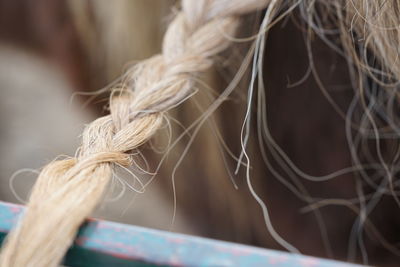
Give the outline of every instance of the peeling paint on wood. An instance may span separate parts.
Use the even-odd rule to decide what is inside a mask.
[[[277,251],[264,249],[243,245],[174,233],[94,219],[88,219],[80,229],[73,245],[65,257],[64,264],[68,266],[99,266],[114,266],[118,267],[127,266],[242,266],[246,267],[267,266],[287,267],[291,266],[310,267],[331,267],[356,266],[351,264]],[[4,239],[23,211],[23,207],[15,204],[0,202],[0,242]]]

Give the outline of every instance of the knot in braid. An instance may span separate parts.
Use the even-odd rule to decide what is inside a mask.
[[[131,110],[132,96],[125,91],[121,91],[119,95],[112,95],[110,99],[110,115],[99,118],[90,124],[85,130],[82,136],[82,144],[75,169],[80,169],[102,163],[115,163],[126,167],[130,166],[132,162],[130,156],[126,152],[136,148],[148,139],[159,127],[162,121],[162,117],[155,114],[142,114],[136,113],[136,117]]]
[[[0,258],[0,266],[57,266],[68,248],[71,244],[81,223],[92,211],[100,200],[112,174],[114,164],[128,166],[132,163],[128,152],[135,149],[151,137],[160,127],[164,113],[186,99],[192,93],[193,77],[211,66],[213,56],[227,48],[231,40],[225,37],[234,34],[238,24],[238,15],[265,7],[270,0],[183,0],[182,11],[178,13],[168,28],[163,41],[162,54],[153,57],[137,65],[129,74],[123,90],[113,92],[110,99],[110,115],[99,118],[87,126],[82,137],[82,143],[77,158],[52,162],[43,169],[32,191],[23,219],[9,235]],[[47,234],[51,230],[51,235]]]

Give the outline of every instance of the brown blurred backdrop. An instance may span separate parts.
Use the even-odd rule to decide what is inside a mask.
[[[13,179],[10,188],[10,179],[15,172],[22,169],[38,169],[60,154],[73,155],[79,144],[79,136],[86,123],[107,112],[107,93],[101,94],[87,105],[88,96],[72,96],[78,92],[93,92],[109,85],[136,61],[146,58],[160,51],[162,36],[178,3],[172,0],[67,0],[63,1],[43,0],[0,1],[0,200],[15,202],[26,199],[35,178],[35,172],[22,172]],[[142,195],[129,190],[115,200],[122,189],[116,182],[94,216],[117,221],[267,247],[281,249],[266,231],[260,208],[249,192],[245,183],[243,169],[233,178],[239,187],[235,189],[230,177],[236,163],[222,146],[219,134],[236,157],[240,154],[240,130],[246,106],[246,87],[248,80],[244,79],[242,90],[237,90],[200,132],[176,174],[177,214],[172,229],[173,199],[171,175],[189,139],[187,135],[169,154],[154,183]],[[267,109],[271,132],[277,142],[300,169],[313,175],[323,175],[352,165],[345,134],[345,123],[328,102],[313,78],[308,75],[300,85],[292,87],[287,85],[302,79],[308,68],[308,57],[299,23],[291,17],[272,29],[268,42],[264,77],[268,85]],[[262,161],[256,133],[251,136],[249,152],[253,160],[252,171],[254,186],[270,209],[273,224],[281,235],[304,253],[346,260],[350,232],[357,214],[343,206],[332,206],[320,209],[320,214],[299,212],[306,204],[275,179],[278,173],[292,183],[297,179],[310,195],[320,198],[356,198],[354,174],[346,174],[325,183],[307,182],[281,167],[280,163],[272,160],[271,166],[266,166]],[[235,44],[234,48],[218,60],[216,68],[200,78],[212,86],[212,91],[203,85],[198,96],[170,113],[186,127],[205,111],[212,95],[223,90],[232,77],[242,59],[247,44]],[[347,72],[346,62],[316,37],[313,46],[321,79],[336,102],[345,110],[353,95]],[[397,246],[400,240],[397,229],[399,217],[392,214],[393,202],[384,200],[382,206],[371,217],[388,240]],[[373,262],[393,264],[398,259],[382,247],[380,241],[367,239],[367,248]],[[151,152],[158,147],[164,148],[168,131],[164,129],[155,141],[143,147],[143,152],[150,166],[153,171],[163,154]],[[318,216],[322,218],[329,242],[323,241]],[[174,130],[173,139],[183,132],[180,125],[172,121]],[[249,19],[244,26],[250,29],[258,24]],[[132,176],[121,174],[129,183],[133,183]],[[148,175],[138,177],[146,181]],[[252,125],[255,133],[258,125]]]

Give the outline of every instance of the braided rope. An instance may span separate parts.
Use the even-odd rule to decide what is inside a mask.
[[[206,70],[212,65],[214,56],[228,47],[230,42],[222,32],[228,35],[233,35],[238,25],[239,20],[237,16],[249,12],[263,8],[268,4],[269,0],[183,0],[182,11],[178,13],[170,25],[164,37],[162,53],[141,63],[127,76],[126,87],[122,92],[110,95],[110,115],[99,118],[86,127],[82,139],[82,144],[76,158],[53,161],[43,169],[33,189],[23,218],[9,236],[0,258],[0,266],[57,266],[72,242],[80,225],[97,205],[111,178],[114,165],[131,166],[131,158],[128,153],[148,140],[161,126],[164,113],[186,99],[193,91],[193,75]]]

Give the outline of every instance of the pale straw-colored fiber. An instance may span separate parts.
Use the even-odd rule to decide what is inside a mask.
[[[168,28],[163,41],[162,54],[153,57],[135,66],[126,77],[124,87],[115,91],[110,98],[110,115],[99,118],[87,126],[82,137],[82,143],[75,158],[53,161],[42,170],[34,187],[22,219],[8,237],[1,254],[0,266],[57,266],[72,243],[78,229],[84,220],[93,210],[100,200],[109,182],[115,167],[132,165],[130,152],[148,140],[162,125],[164,113],[186,99],[192,92],[195,75],[208,69],[213,63],[213,57],[228,47],[231,41],[227,36],[234,36],[239,23],[239,15],[261,9],[268,4],[269,0],[212,0],[214,1],[186,0],[182,4],[182,11],[178,12]]]
[[[256,193],[250,182],[250,160],[246,148],[251,146],[250,137],[252,110],[257,111],[257,127],[261,152],[267,149],[276,162],[293,182],[289,182],[277,172],[273,175],[306,205],[317,206],[318,198],[311,198],[304,188],[301,180],[322,183],[346,173],[351,173],[370,186],[374,193],[364,193],[361,182],[355,201],[345,200],[352,205],[360,204],[360,211],[351,233],[347,260],[356,260],[356,251],[360,251],[364,263],[368,265],[368,252],[364,245],[363,236],[371,224],[367,219],[383,196],[392,196],[400,208],[397,176],[400,159],[399,138],[400,133],[398,109],[400,72],[400,0],[377,1],[369,0],[184,0],[167,30],[162,45],[162,52],[136,65],[123,76],[122,83],[112,91],[110,98],[110,115],[99,118],[87,126],[82,137],[82,144],[74,158],[53,161],[43,169],[33,189],[23,218],[8,237],[0,257],[0,266],[57,266],[72,242],[80,225],[92,212],[100,201],[111,179],[115,168],[134,165],[132,155],[139,146],[151,138],[155,132],[163,126],[166,113],[183,102],[194,94],[199,75],[211,67],[216,60],[215,56],[226,49],[233,41],[255,41],[251,49],[254,54],[246,118],[242,132],[242,153],[240,159],[246,157],[248,165],[240,161],[238,166],[245,166],[249,188],[262,208],[270,234],[275,234],[269,219],[266,205]],[[308,56],[301,63],[298,58],[293,58],[293,69],[302,64],[309,65],[307,72],[297,85],[311,76],[326,98],[345,123],[345,140],[353,166],[325,176],[312,176],[302,171],[273,139],[267,121],[266,99],[270,96],[268,81],[264,81],[263,57],[266,46],[266,34],[269,29],[284,18],[292,19],[304,36],[304,48]],[[315,63],[312,42],[317,39],[341,57],[344,64],[344,80],[349,79],[352,100],[346,111],[337,103],[324,86],[323,77]],[[264,16],[258,17],[262,24],[258,35],[247,34],[245,39],[234,39],[241,15],[258,11],[267,8]],[[205,166],[213,166],[213,148],[207,147],[202,155],[195,158]],[[399,256],[397,242],[390,243],[373,232],[384,248]],[[279,244],[292,252],[298,251],[276,233],[274,237]],[[320,227],[326,250],[330,252],[329,239],[321,222]],[[228,96],[235,85],[235,76],[229,78],[232,82],[220,96]],[[216,190],[219,180],[210,174],[208,186]],[[262,232],[255,222],[250,233],[260,237]],[[211,112],[220,104],[219,97],[207,112]],[[261,153],[267,166],[271,170],[267,153]],[[279,67],[279,60],[268,66],[269,70]],[[257,96],[257,107],[252,100],[253,89]],[[253,54],[249,53],[242,61],[247,62]],[[250,209],[240,202],[242,210]],[[340,203],[327,200],[321,203]],[[304,124],[293,117],[293,122]],[[288,224],[287,229],[293,230],[293,226]],[[294,42],[288,47],[300,45]],[[212,174],[218,173],[210,167]],[[254,211],[249,218],[260,211]]]

